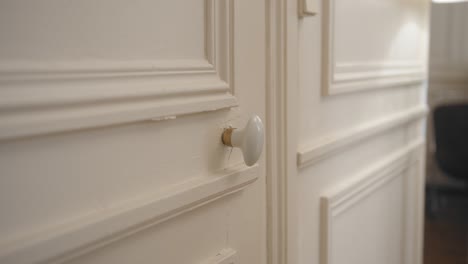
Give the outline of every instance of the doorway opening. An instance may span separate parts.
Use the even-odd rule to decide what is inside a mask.
[[[468,263],[468,96],[468,31],[466,27],[468,20],[468,2],[460,3],[441,4],[433,3],[431,21],[430,58],[428,92],[428,103],[431,111],[427,123],[426,204],[425,226],[424,264],[461,263]]]

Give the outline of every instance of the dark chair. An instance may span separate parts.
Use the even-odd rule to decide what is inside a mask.
[[[436,147],[435,157],[439,167],[443,171],[449,176],[465,181],[468,181],[468,104],[458,104],[456,105],[446,105],[437,107],[434,111],[434,128]]]
[[[468,174],[468,104],[454,104],[452,105],[444,105],[436,107],[433,114],[434,132],[436,146],[435,155],[435,160],[439,169],[443,174],[456,180],[460,183],[455,186],[453,185],[438,185],[431,184],[427,185],[427,212],[430,217],[434,217],[442,201],[447,200],[448,196],[458,195],[462,195],[467,198]]]

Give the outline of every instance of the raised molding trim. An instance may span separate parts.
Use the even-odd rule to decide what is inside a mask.
[[[0,242],[0,263],[30,264],[35,263],[61,263],[119,240],[123,239],[128,236],[146,229],[233,193],[239,192],[257,180],[259,171],[258,164],[250,168],[243,165],[225,170],[216,176],[198,178],[167,189],[154,195],[133,200],[123,204],[117,205],[46,230],[42,230],[22,237]]]
[[[333,264],[332,251],[332,243],[331,239],[333,235],[333,220],[350,209],[364,199],[384,186],[395,178],[399,176],[407,169],[418,161],[421,157],[419,150],[424,144],[424,138],[410,143],[401,149],[396,151],[381,161],[361,172],[359,177],[354,178],[350,180],[345,184],[341,185],[325,194],[321,196],[321,226],[320,243],[321,251],[320,259],[322,264]]]
[[[329,135],[318,140],[314,143],[300,146],[297,155],[298,168],[302,168],[316,164],[316,163],[360,142],[365,139],[372,137],[390,130],[418,120],[425,117],[428,111],[426,106],[419,106],[373,121],[364,124],[344,131],[331,136]]]
[[[328,0],[323,2],[323,14],[324,18],[323,27],[322,46],[324,50],[322,58],[322,68],[323,72],[322,81],[322,91],[324,95],[332,95],[357,91],[415,84],[421,83],[426,79],[425,68],[425,63],[418,61],[383,61],[371,62],[367,61],[337,62],[334,49],[335,45],[334,37],[335,31],[335,5],[337,0]]]
[[[266,264],[279,264],[296,263],[297,237],[296,233],[297,225],[295,209],[297,204],[294,200],[294,189],[296,185],[292,181],[297,177],[289,177],[296,174],[296,162],[295,158],[296,146],[294,142],[296,138],[294,133],[290,133],[289,130],[295,130],[294,115],[297,111],[291,108],[296,104],[290,103],[296,101],[296,96],[292,94],[297,89],[288,89],[288,87],[297,87],[297,49],[297,28],[298,1],[278,0],[267,0],[267,24],[267,54],[266,58],[267,66],[266,112],[267,116],[266,129],[266,176],[267,224],[266,228],[267,242],[266,247],[267,255]]]
[[[12,61],[0,63],[0,136],[0,140],[51,133],[149,120],[162,120],[167,117],[218,110],[237,106],[237,100],[234,95],[233,17],[233,0],[205,0],[205,59],[195,60],[145,61],[134,62],[124,61],[99,61],[47,63],[37,62]]]

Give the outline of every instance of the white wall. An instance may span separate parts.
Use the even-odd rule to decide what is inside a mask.
[[[299,22],[299,61],[300,125],[298,151],[299,177],[298,181],[299,221],[299,264],[320,263],[347,264],[354,263],[421,263],[422,194],[423,178],[424,119],[427,110],[425,104],[429,1],[415,0],[358,0],[354,1],[336,0],[316,1],[318,14],[302,18]]]

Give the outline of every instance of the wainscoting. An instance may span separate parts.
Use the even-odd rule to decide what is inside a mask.
[[[301,0],[300,5],[302,17],[298,21],[299,92],[297,97],[300,102],[298,121],[297,164],[298,171],[297,194],[292,197],[298,200],[298,240],[299,264],[339,264],[348,263],[413,264],[422,262],[422,244],[424,176],[423,172],[425,144],[424,133],[425,121],[428,111],[425,95],[427,88],[427,64],[429,3],[425,1],[399,1],[395,0],[369,1],[360,0],[354,1],[335,0],[325,1]]]

